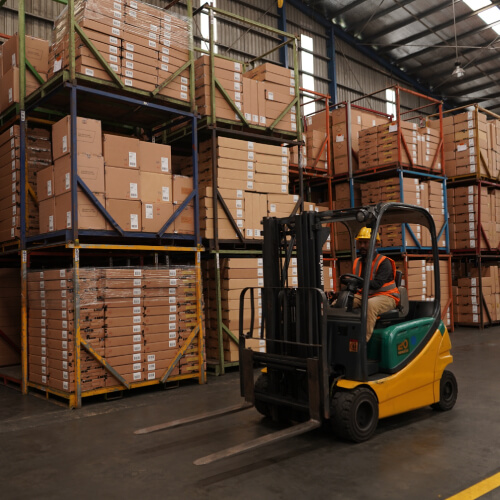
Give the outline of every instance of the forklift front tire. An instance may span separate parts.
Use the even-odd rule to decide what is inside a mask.
[[[455,377],[453,373],[447,370],[444,370],[442,377],[440,381],[440,399],[438,402],[431,405],[432,408],[438,411],[447,411],[451,410],[454,406],[456,402],[458,394],[458,385]]]
[[[369,389],[365,387],[358,387],[350,391],[339,391],[335,393],[332,400],[331,419],[334,432],[338,437],[356,442],[362,442],[370,439],[374,434],[378,424],[378,401],[374,393]]]

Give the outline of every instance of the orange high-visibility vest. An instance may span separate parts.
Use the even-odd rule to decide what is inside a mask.
[[[396,302],[396,307],[400,301],[400,294],[393,278],[377,290],[369,294],[369,297],[380,295],[386,295],[393,298]],[[378,254],[372,263],[370,277],[370,281],[375,276],[380,265],[386,259],[390,261],[393,271],[393,276],[395,276],[396,268],[394,261],[388,257]],[[362,277],[362,260],[358,256],[353,264],[353,274]]]

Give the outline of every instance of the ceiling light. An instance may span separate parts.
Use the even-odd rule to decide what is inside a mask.
[[[465,74],[465,70],[461,67],[461,63],[460,62],[456,62],[455,64],[455,68],[452,74],[452,76],[456,77],[458,79],[462,78]]]

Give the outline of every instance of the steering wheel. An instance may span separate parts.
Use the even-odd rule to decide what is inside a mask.
[[[360,277],[353,274],[345,274],[340,277],[340,282],[345,285],[349,287],[347,288],[353,287],[355,288],[355,292],[358,288],[362,288],[364,283],[364,279]]]

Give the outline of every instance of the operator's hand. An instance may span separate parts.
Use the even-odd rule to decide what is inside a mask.
[[[332,291],[328,291],[330,292],[326,292],[326,294],[329,304],[331,304],[337,299],[338,295],[338,294]]]

